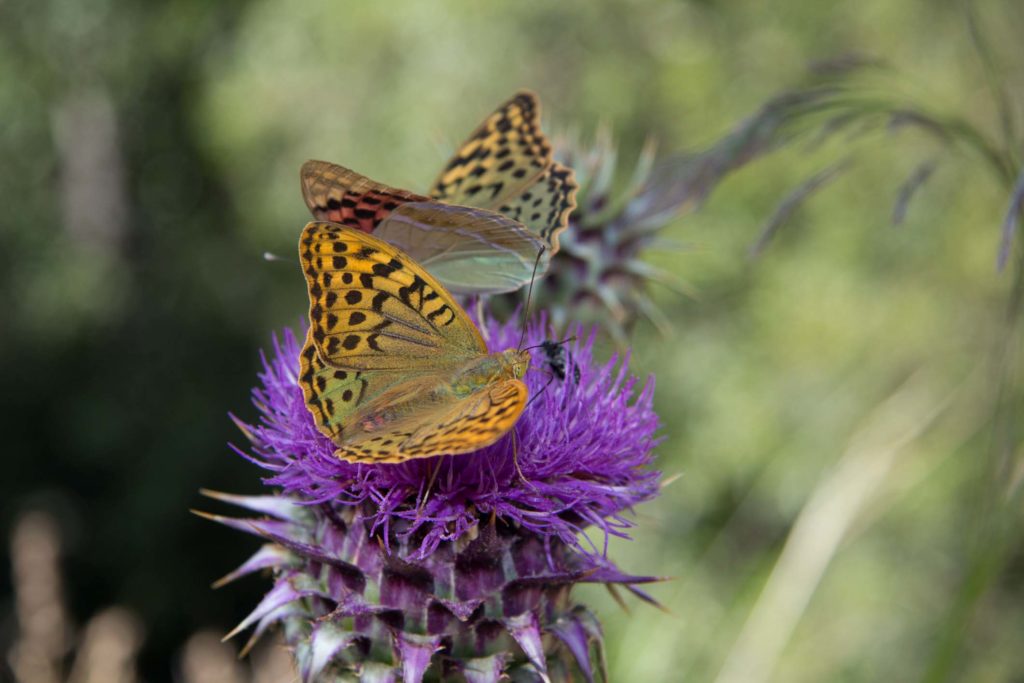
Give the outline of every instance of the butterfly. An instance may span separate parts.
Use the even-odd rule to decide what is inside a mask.
[[[530,352],[512,349],[490,354],[478,329],[444,286],[406,253],[375,236],[345,225],[317,221],[306,224],[299,241],[300,258],[308,288],[310,325],[300,357],[299,385],[318,429],[333,441],[337,458],[354,463],[396,463],[410,459],[471,452],[494,443],[514,426],[527,404],[528,390],[522,379],[530,365]]]
[[[546,270],[551,257],[559,249],[559,235],[568,227],[568,216],[575,207],[577,184],[572,170],[552,160],[551,146],[539,127],[540,105],[535,94],[523,90],[498,108],[466,139],[435,181],[428,196],[421,195],[379,183],[342,166],[323,161],[306,161],[300,172],[304,201],[317,219],[339,223],[373,234],[405,250],[456,294],[490,294],[513,291]]]

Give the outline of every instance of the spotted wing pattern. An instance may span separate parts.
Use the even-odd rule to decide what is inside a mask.
[[[369,381],[362,372],[331,367],[321,360],[312,337],[311,327],[300,355],[300,366],[299,383],[303,391],[306,406],[313,416],[319,430],[334,441],[341,439],[343,419],[351,414],[364,400]]]
[[[317,219],[346,225],[369,233],[393,210],[404,203],[429,201],[427,197],[379,183],[346,168],[329,162],[311,160],[302,165],[300,176],[303,196],[308,207]]]
[[[501,106],[480,125],[461,146],[436,180],[430,192],[430,197],[450,203],[488,208],[499,206],[533,184],[551,163],[551,146],[540,128],[540,106],[538,98],[531,92],[521,91]]]
[[[550,254],[559,251],[558,235],[567,228],[569,215],[576,206],[577,184],[572,170],[552,160],[550,144],[540,128],[540,105],[536,95],[522,90],[487,118],[460,148],[436,181],[430,193],[430,197],[446,202],[495,210],[523,224],[543,239]]]
[[[497,208],[498,212],[524,225],[546,242],[548,253],[555,254],[559,248],[559,236],[568,226],[569,216],[576,206],[576,194],[578,187],[572,169],[553,161],[551,165],[530,187]]]
[[[371,235],[331,223],[311,222],[305,228],[300,239],[300,259],[306,278],[310,302],[310,319],[313,340],[322,358],[330,364],[357,369],[407,369],[436,367],[439,354],[454,359],[467,359],[486,352],[484,341],[466,313],[434,278],[401,250]]]

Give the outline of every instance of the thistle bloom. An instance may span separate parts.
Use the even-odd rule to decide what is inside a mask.
[[[474,453],[383,465],[354,465],[336,459],[333,444],[315,428],[297,381],[299,345],[292,331],[285,332],[268,358],[253,397],[262,417],[257,425],[238,424],[251,442],[251,452],[238,451],[270,473],[264,482],[280,493],[254,497],[210,495],[267,516],[245,519],[214,516],[216,520],[264,538],[269,543],[222,582],[265,568],[274,568],[275,585],[236,631],[256,625],[253,641],[272,624],[280,623],[305,681],[374,680],[416,682],[423,680],[497,681],[504,673],[516,680],[570,680],[574,669],[591,681],[594,661],[601,662],[600,627],[590,611],[570,600],[570,587],[581,582],[620,584],[649,601],[635,585],[655,579],[622,573],[606,556],[607,537],[624,536],[631,523],[622,513],[658,494],[658,473],[649,469],[659,421],[652,410],[653,380],[642,384],[628,374],[627,361],[598,364],[591,359],[594,335],[568,345],[567,361],[575,367],[560,380],[547,370],[546,351],[537,351],[526,379],[532,400],[514,429],[497,443]],[[482,328],[492,351],[518,346],[520,325],[488,322]],[[544,321],[527,326],[524,346],[537,346],[547,339]]]

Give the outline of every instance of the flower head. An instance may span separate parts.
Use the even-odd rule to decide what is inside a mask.
[[[418,556],[426,557],[443,541],[456,540],[476,525],[481,516],[495,515],[502,520],[573,546],[580,542],[580,532],[592,525],[605,534],[621,535],[630,524],[622,512],[656,494],[658,473],[649,469],[658,421],[652,407],[653,380],[638,387],[625,362],[597,364],[592,359],[594,335],[567,343],[567,357],[577,371],[564,380],[553,376],[543,352],[535,352],[532,367],[525,377],[532,400],[512,432],[494,444],[475,453],[412,461],[394,465],[353,465],[334,457],[334,444],[318,431],[305,405],[296,378],[299,343],[289,330],[274,342],[274,356],[265,359],[261,386],[253,394],[263,419],[257,424],[244,426],[254,443],[251,459],[274,473],[265,482],[309,503],[372,504],[374,528],[387,534],[395,520],[404,520],[402,534],[418,539]],[[492,351],[515,347],[522,336],[517,324],[487,322],[483,326]],[[547,339],[544,321],[527,325],[524,346],[539,346]],[[587,554],[604,554],[593,544],[580,547]]]
[[[591,359],[595,334],[570,342],[564,356],[557,345],[545,344],[546,325],[540,320],[520,335],[516,325],[486,322],[482,328],[492,350],[537,346],[533,367],[525,376],[532,400],[511,432],[493,445],[473,453],[390,464],[351,464],[334,457],[334,444],[317,430],[297,380],[299,344],[290,330],[274,342],[253,398],[262,415],[257,425],[238,424],[251,442],[253,452],[242,454],[272,472],[264,481],[282,492],[267,496],[208,495],[260,515],[242,519],[210,515],[212,519],[263,538],[268,543],[221,583],[267,568],[274,570],[274,586],[235,632],[254,624],[252,643],[271,625],[280,624],[305,682],[363,680],[463,680],[485,683],[511,676],[516,680],[569,681],[576,671],[592,681],[595,660],[602,667],[600,624],[585,606],[572,602],[571,587],[584,582],[622,585],[643,599],[652,600],[635,586],[656,579],[622,573],[606,556],[604,548],[586,535],[588,529],[621,536],[630,524],[622,512],[657,493],[657,473],[649,468],[659,422],[652,409],[653,381],[640,384],[628,374],[626,360],[598,364]]]

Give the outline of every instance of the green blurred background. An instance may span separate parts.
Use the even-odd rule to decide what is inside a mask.
[[[977,19],[995,67],[985,69],[961,3],[920,0],[668,2],[662,1],[295,3],[264,1],[3,0],[0,7],[0,410],[4,458],[0,486],[0,530],[28,509],[49,510],[61,527],[64,595],[75,624],[113,603],[137,613],[146,630],[138,668],[144,681],[176,681],[177,658],[188,635],[208,626],[225,631],[252,608],[265,585],[257,578],[212,594],[208,584],[244,559],[253,542],[189,515],[201,486],[242,493],[259,491],[259,472],[225,446],[241,440],[226,414],[254,417],[248,394],[272,331],[300,323],[307,295],[292,257],[298,232],[308,217],[299,192],[297,170],[306,158],[331,159],[390,184],[423,191],[458,142],[495,106],[523,86],[541,94],[548,132],[576,130],[586,141],[602,123],[614,131],[625,170],[651,135],[664,153],[706,149],[772,96],[798,84],[814,61],[858,52],[890,64],[886,91],[964,118],[997,141],[1002,134],[991,83],[1000,85],[1017,116],[1024,101],[1024,8],[1012,0],[978,3]],[[657,501],[639,508],[635,540],[611,544],[625,570],[675,577],[651,589],[669,613],[632,603],[626,614],[601,590],[586,592],[606,624],[612,681],[727,681],[1024,680],[1024,557],[1020,526],[1022,380],[1020,327],[1009,313],[1019,260],[999,273],[994,264],[1009,191],[974,154],[921,132],[880,131],[864,140],[850,132],[820,148],[802,140],[729,175],[701,208],[679,216],[665,233],[687,247],[648,258],[690,283],[694,299],[655,286],[650,291],[674,327],[668,337],[641,323],[633,336],[635,372],[656,374],[665,441],[658,450],[659,468],[678,477]],[[855,166],[798,210],[756,260],[747,251],[785,193],[849,150]],[[0,652],[18,636],[7,544],[0,559]],[[929,158],[940,164],[896,228],[889,217],[902,182]],[[1010,160],[1022,154],[1008,137]]]

